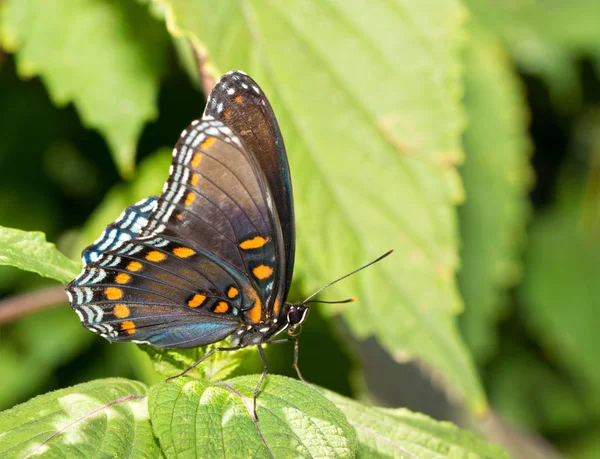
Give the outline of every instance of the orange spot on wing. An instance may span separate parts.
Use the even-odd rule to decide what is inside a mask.
[[[166,255],[164,253],[157,251],[150,251],[146,256],[145,258],[149,261],[156,262],[160,262],[166,259]]]
[[[183,214],[182,213],[178,213],[176,216],[177,220],[182,220],[183,216]]]
[[[130,314],[130,310],[127,305],[120,303],[113,308],[113,312],[116,317],[119,318],[125,318],[129,316]]]
[[[229,307],[229,306],[226,302],[222,301],[218,303],[214,310],[215,313],[225,313],[228,311]]]
[[[275,301],[273,308],[273,315],[276,316],[279,314],[280,305],[280,301],[278,297]]]
[[[254,275],[257,279],[262,280],[267,278],[271,276],[274,270],[270,267],[265,265],[260,265],[256,267],[252,270],[252,271]]]
[[[246,240],[239,244],[240,248],[244,250],[254,249],[259,248],[263,246],[269,241],[270,241],[270,238],[264,238],[260,236],[257,236],[252,239]]]
[[[257,300],[252,308],[249,313],[249,317],[252,322],[255,323],[261,322],[260,321],[262,314],[262,303],[258,300]]]
[[[191,163],[192,167],[196,168],[199,166],[201,158],[202,155],[199,153],[195,153],[192,159]]]
[[[121,329],[131,335],[135,333],[135,326],[134,322],[130,321],[125,321],[121,323]]]
[[[104,292],[107,299],[110,300],[115,300],[119,299],[123,296],[123,292],[120,288],[112,287],[107,287]]]
[[[142,268],[142,264],[136,261],[132,261],[127,265],[126,269],[130,271],[135,272],[140,271]]]
[[[119,284],[125,284],[129,282],[132,279],[130,275],[125,273],[119,273],[115,278],[115,282]]]
[[[192,308],[195,308],[199,306],[205,301],[206,297],[205,295],[197,294],[196,293],[192,299],[188,301],[188,306]]]
[[[200,148],[203,149],[207,149],[210,147],[215,143],[216,139],[217,138],[211,137],[210,137],[206,139],[200,144]]]
[[[225,110],[223,114],[223,118],[226,120],[230,119],[231,115],[231,111],[229,109],[225,109]]]
[[[189,192],[187,195],[185,202],[186,207],[187,206],[190,206],[195,200],[196,197],[194,193],[193,192]]]
[[[241,95],[239,95],[235,97],[234,100],[235,103],[240,104],[243,102],[243,96]]]
[[[195,173],[193,173],[190,181],[193,186],[196,186],[198,183],[200,179],[200,178],[199,174]]]
[[[238,294],[239,293],[238,289],[234,287],[230,287],[227,293],[227,296],[230,298],[235,298]]]
[[[173,249],[173,254],[181,258],[187,258],[191,256],[196,254],[197,253],[193,250],[189,248],[183,247],[178,247]]]

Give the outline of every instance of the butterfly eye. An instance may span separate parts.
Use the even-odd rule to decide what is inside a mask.
[[[306,317],[308,311],[308,307],[302,306],[292,306],[289,310],[287,316],[288,323],[290,326],[292,328],[302,323]]]

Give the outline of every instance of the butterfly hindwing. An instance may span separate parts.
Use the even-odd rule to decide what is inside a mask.
[[[97,262],[90,263],[68,288],[72,304],[86,327],[112,341],[127,341],[146,342],[156,347],[193,347],[217,341],[226,337],[242,322],[241,304],[242,300],[240,281],[235,279],[217,263],[213,262],[205,255],[175,241],[160,237],[142,238],[127,242],[116,249],[105,253]]]
[[[156,347],[193,347],[221,340],[246,323],[257,323],[270,314],[277,316],[278,304],[273,300],[284,280],[284,253],[281,233],[265,177],[256,161],[233,131],[218,120],[204,119],[185,129],[174,151],[171,172],[160,197],[144,201],[128,208],[116,222],[108,226],[104,237],[88,249],[98,253],[96,260],[87,262],[83,272],[68,286],[72,304],[86,327],[113,341],[146,342]],[[136,231],[134,238],[114,243],[116,231],[123,235],[133,221]],[[146,209],[151,205],[153,209],[150,214],[143,213],[140,206]]]
[[[136,237],[141,233],[142,229],[146,224],[148,218],[155,208],[158,200],[157,196],[151,196],[140,201],[126,208],[116,221],[107,226],[99,238],[92,244],[85,249],[82,254],[82,259],[85,264],[98,259],[102,253],[117,247],[124,242]]]

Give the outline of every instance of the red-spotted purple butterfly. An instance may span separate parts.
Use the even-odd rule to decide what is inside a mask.
[[[298,352],[296,330],[307,316],[309,299],[296,304],[286,302],[294,265],[295,241],[294,209],[290,173],[283,139],[273,111],[263,92],[253,79],[239,70],[223,75],[212,90],[202,119],[193,121],[183,132],[174,149],[170,175],[159,197],[149,197],[127,208],[116,221],[108,226],[99,239],[82,252],[84,271],[66,287],[71,304],[86,328],[113,342],[130,342],[147,344],[156,348],[194,348],[230,338],[231,346],[214,349],[183,373],[188,371],[217,350],[231,351],[255,344],[265,366],[253,396],[256,417],[256,398],[267,370],[262,344],[293,340],[295,344],[294,366],[302,380],[297,366]],[[289,338],[275,341],[274,336],[288,329]]]

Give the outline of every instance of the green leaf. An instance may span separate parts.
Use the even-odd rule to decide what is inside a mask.
[[[144,7],[134,2],[123,2],[115,0],[82,0],[75,2],[68,0],[6,0],[0,9],[0,41],[6,49],[16,53],[19,72],[22,77],[41,76],[55,105],[74,103],[85,125],[99,130],[104,136],[112,151],[115,162],[122,173],[129,174],[133,171],[136,143],[145,122],[156,117],[156,103],[159,83],[165,64],[166,37],[158,22],[152,19]]]
[[[350,423],[356,430],[360,448],[358,458],[417,458],[421,459],[464,458],[472,459],[479,458],[508,458],[507,453],[498,446],[489,443],[471,431],[460,429],[452,423],[436,421],[424,415],[411,412],[405,409],[387,409],[367,406],[325,390],[324,395],[334,402],[345,415]]]
[[[153,366],[156,372],[166,377],[174,376],[189,368],[202,357],[213,349],[224,344],[220,342],[215,344],[192,349],[181,349],[175,350],[157,349],[144,345],[139,346],[151,357]],[[221,380],[225,378],[241,364],[245,356],[250,352],[257,352],[253,346],[245,349],[241,349],[234,352],[217,352],[190,371],[188,374],[195,377],[215,381]]]
[[[558,202],[555,206],[537,219],[530,232],[525,264],[525,280],[518,292],[522,303],[521,312],[524,319],[551,359],[569,374],[589,409],[600,412],[600,369],[597,351],[600,347],[600,316],[597,310],[600,287],[598,276],[600,269],[600,242],[595,231],[588,232],[580,225],[583,196],[582,184],[578,175],[567,175],[560,186]]]
[[[46,277],[52,278],[64,283],[71,281],[78,274],[81,269],[80,263],[68,258],[58,251],[54,244],[47,242],[43,233],[39,232],[28,232],[15,229],[0,227],[0,265],[10,265],[20,269],[34,272]]]
[[[94,335],[81,326],[81,322],[71,309],[65,304],[60,307],[40,311],[22,318],[9,326],[3,326],[0,342],[0,377],[0,410],[11,407],[16,403],[36,394],[54,377],[53,370],[66,364],[81,352],[85,351],[92,342]]]
[[[581,57],[591,57],[600,69],[600,30],[597,19],[600,14],[600,4],[594,1],[584,0],[571,0],[567,2],[553,2],[550,6],[547,2],[518,0],[499,1],[481,0],[468,0],[467,3],[477,19],[498,37],[507,48],[522,70],[540,76],[545,79],[557,104],[566,109],[576,108],[582,101],[581,78],[579,74],[579,65]]]
[[[306,384],[289,378],[269,375],[266,379],[257,400],[259,421],[255,423],[251,417],[252,407],[252,395],[258,380],[257,376],[246,376],[232,379],[224,383],[211,383],[184,377],[150,387],[149,408],[153,428],[166,457],[200,457],[204,458],[223,457],[324,457],[333,458],[354,456],[357,445],[354,431],[340,411],[317,390]]]
[[[432,5],[403,1],[370,4],[333,0],[326,2],[231,1],[163,1],[171,34],[188,37],[200,52],[207,52],[208,66],[217,75],[231,69],[242,68],[259,82],[271,100],[284,135],[290,159],[296,201],[297,241],[296,272],[309,292],[394,247],[395,255],[327,292],[330,297],[357,294],[360,304],[345,308],[345,316],[354,333],[363,338],[373,334],[397,360],[419,357],[444,376],[448,386],[478,412],[486,411],[485,399],[471,360],[457,332],[454,315],[462,309],[454,278],[458,260],[455,205],[463,195],[455,165],[463,158],[459,140],[465,122],[460,105],[459,50],[465,13],[458,2],[450,1]]]
[[[530,144],[527,127],[526,99],[517,76],[508,59],[493,37],[476,26],[471,26],[471,40],[465,51],[466,107],[470,122],[464,136],[466,160],[461,170],[467,197],[465,204],[459,210],[461,233],[461,270],[459,274],[459,283],[466,307],[461,319],[461,325],[465,338],[471,349],[480,360],[484,360],[496,351],[495,321],[508,299],[507,289],[520,280],[522,271],[519,255],[525,238],[525,226],[530,210],[528,192],[532,182],[533,172],[529,164]]]
[[[116,378],[100,380],[78,385],[39,396],[12,409],[0,413],[0,457],[28,457],[34,455],[42,455],[46,457],[127,457],[138,458],[159,457],[160,453],[154,438],[148,413],[146,387],[141,383]]]

